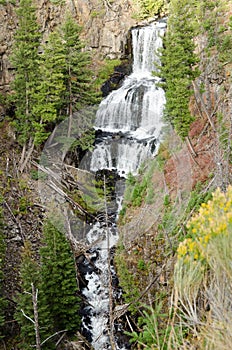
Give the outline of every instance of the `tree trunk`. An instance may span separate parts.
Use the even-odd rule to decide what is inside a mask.
[[[39,329],[39,324],[38,311],[37,298],[38,294],[38,290],[36,289],[35,288],[33,283],[31,283],[32,289],[32,298],[33,302],[34,320],[34,325],[36,340],[36,350],[41,350],[41,343]]]
[[[212,117],[214,113],[212,113],[210,114],[207,109],[204,101],[202,97],[198,87],[196,83],[194,81],[192,82],[195,94],[195,96],[198,95],[199,99],[200,99],[202,108],[206,115],[211,126],[214,132],[215,131],[216,133],[216,128],[213,122]]]
[[[113,305],[113,298],[112,283],[111,264],[110,248],[109,235],[110,235],[108,223],[108,217],[107,200],[106,187],[106,183],[105,174],[104,177],[104,196],[105,216],[105,221],[107,233],[107,243],[108,263],[108,282],[109,302],[109,335],[110,339],[111,347],[112,350],[116,350],[114,334],[114,324]]]
[[[34,142],[32,142],[32,144],[30,148],[27,153],[27,156],[26,156],[24,161],[23,162],[20,166],[19,170],[21,171],[19,172],[23,172],[31,156],[34,149]]]

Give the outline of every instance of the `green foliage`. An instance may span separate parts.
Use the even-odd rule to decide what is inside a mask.
[[[170,334],[173,330],[171,326],[167,322],[168,318],[168,314],[163,312],[163,303],[161,295],[156,301],[153,307],[145,306],[142,312],[142,316],[138,318],[138,325],[141,330],[138,332],[126,333],[131,337],[130,342],[132,343],[136,342],[143,347],[143,349],[151,350],[156,349],[162,350],[175,349],[182,344],[180,340],[176,339],[174,348],[171,344]],[[180,331],[179,327],[175,327],[176,336]]]
[[[199,12],[198,14],[200,21],[199,20],[200,27],[199,31],[205,34],[207,38],[207,49],[210,56],[210,50],[213,50],[217,49],[218,57],[219,62],[224,63],[231,62],[232,50],[232,42],[231,23],[225,18],[229,10],[229,4],[224,0],[220,0],[216,1],[212,0],[209,0],[206,2],[201,1],[199,4]],[[217,53],[214,50],[214,55]]]
[[[101,10],[97,10],[99,11],[95,10],[91,11],[90,15],[92,18],[101,17],[105,14],[105,10],[103,9]]]
[[[206,202],[211,199],[212,195],[212,190],[206,191],[205,192],[201,183],[197,183],[193,191],[191,191],[190,196],[190,197],[185,213],[187,214],[191,213],[192,210],[196,211],[199,210],[200,207],[202,203]]]
[[[32,299],[32,283],[38,291],[38,308],[40,332],[41,342],[58,331],[66,330],[69,334],[73,334],[79,328],[80,324],[79,308],[80,300],[77,294],[78,293],[74,260],[69,244],[62,232],[62,225],[57,223],[61,230],[56,229],[49,221],[44,226],[44,236],[43,245],[40,250],[41,266],[38,265],[33,256],[30,243],[26,242],[24,248],[22,255],[22,261],[20,269],[21,287],[21,291],[17,296],[17,310],[15,316],[20,326],[20,349],[29,350],[35,343],[35,334],[34,325],[27,317],[34,319],[34,313]],[[49,350],[55,348],[53,338],[45,343],[43,348]]]
[[[57,5],[64,5],[65,4],[65,0],[50,0],[51,3]]]
[[[38,122],[34,122],[35,132],[35,144],[40,144],[47,139],[49,132],[46,131],[47,124],[57,122],[60,117],[60,109],[62,104],[61,97],[65,90],[64,78],[65,78],[63,71],[65,64],[65,54],[63,42],[58,32],[54,32],[49,35],[47,44],[44,47],[44,52],[41,58],[40,71],[40,82],[37,86],[36,93],[36,102],[33,109],[33,114],[36,115],[36,119]]]
[[[69,115],[82,107],[94,104],[99,101],[95,92],[92,87],[92,80],[93,72],[91,71],[89,66],[91,62],[89,52],[83,50],[84,44],[80,39],[81,27],[75,22],[73,18],[67,17],[61,29],[61,35],[63,40],[63,44],[65,52],[65,81],[66,91],[64,103],[64,107],[63,108],[68,110],[68,115]]]
[[[99,68],[97,73],[97,77],[94,81],[93,83],[96,91],[100,91],[100,89],[103,84],[110,76],[114,71],[114,68],[122,63],[119,59],[106,59],[99,64]]]
[[[123,209],[123,213],[121,210],[120,216],[121,214],[126,212],[124,208],[131,206],[137,207],[141,205],[144,199],[147,203],[152,203],[154,192],[152,183],[151,179],[154,171],[155,163],[154,161],[149,163],[145,168],[146,169],[140,170],[141,176],[136,177],[132,174],[129,173],[126,182],[126,188],[124,196]]]
[[[195,45],[193,39],[196,34],[196,26],[195,22],[196,4],[194,0],[183,0],[180,7],[179,0],[172,0],[170,4],[170,14],[168,20],[168,29],[165,37],[164,38],[164,47],[161,51],[162,53],[161,57],[162,65],[160,68],[160,75],[164,81],[162,85],[165,90],[166,94],[165,119],[173,125],[178,135],[183,139],[187,136],[191,124],[194,119],[189,110],[189,100],[192,93],[192,81],[200,74],[196,66],[198,59],[195,53]]]
[[[38,170],[32,169],[30,173],[31,179],[36,180],[40,180],[38,179],[45,180],[47,178],[47,174],[46,174],[43,172]]]
[[[50,34],[47,44],[44,47],[44,52],[42,56],[40,70],[41,81],[37,89],[36,97],[37,99],[34,109],[34,113],[39,121],[35,126],[36,129],[35,140],[36,145],[42,143],[48,136],[51,131],[47,128],[48,124],[53,125],[66,117],[70,118],[67,126],[67,135],[62,135],[59,142],[63,143],[70,142],[71,130],[76,136],[72,143],[72,147],[80,146],[83,150],[88,149],[92,146],[94,138],[94,133],[91,128],[92,124],[92,113],[87,113],[86,110],[76,117],[77,111],[84,107],[95,104],[98,100],[95,90],[92,88],[91,79],[92,73],[89,68],[90,60],[89,53],[82,50],[84,46],[80,39],[80,35],[81,29],[75,21],[71,17],[67,17],[60,30]]]
[[[4,5],[4,6],[8,4],[8,3],[14,5],[16,4],[16,0],[0,0],[0,5]]]
[[[138,269],[141,270],[146,270],[147,268],[145,261],[143,259],[139,259],[137,266]]]
[[[144,193],[147,187],[147,182],[145,177],[140,184],[140,182],[136,183],[132,191],[131,200],[132,205],[136,207],[141,205],[142,203]]]
[[[157,1],[151,0],[134,0],[134,1],[137,7],[138,5],[138,10],[133,15],[133,17],[140,19],[144,19],[149,17],[153,17],[167,11],[167,5],[168,1],[166,0],[155,0]]]
[[[120,286],[122,287],[123,291],[123,296],[126,303],[132,303],[129,307],[129,311],[131,311],[133,315],[137,313],[138,309],[139,302],[135,302],[139,297],[139,286],[136,285],[136,283],[135,279],[133,275],[129,270],[127,266],[126,260],[124,255],[125,253],[125,249],[122,243],[120,243],[117,248],[116,254],[115,257],[115,261],[117,272],[118,278],[119,276]]]
[[[131,173],[130,172],[127,176],[127,184],[132,185],[132,186],[136,184],[136,177]]]
[[[169,206],[170,204],[170,198],[168,194],[167,193],[164,197],[164,206]]]
[[[53,327],[53,331],[67,330],[69,332],[73,333],[79,329],[80,325],[80,318],[79,314],[80,300],[78,296],[78,292],[74,260],[69,244],[64,235],[62,225],[57,222],[55,227],[48,221],[44,226],[44,244],[40,251],[41,259],[41,284],[40,288],[41,292],[41,302],[49,311],[51,318]],[[55,228],[59,225],[59,229]]]
[[[231,308],[229,307],[231,300],[231,291],[232,273],[231,262],[232,240],[232,188],[230,185],[225,193],[217,189],[213,194],[212,200],[202,204],[197,214],[188,222],[187,226],[189,235],[178,247],[177,256],[174,273],[174,285],[180,302],[182,313],[180,316],[183,320],[187,318],[189,323],[193,321],[199,325],[198,336],[206,344],[208,349],[225,349],[230,346],[231,342],[230,330],[231,328]],[[206,301],[209,305],[210,312],[209,316],[201,307]]]
[[[18,322],[20,326],[20,336],[21,340],[20,345],[20,349],[29,350],[36,343],[34,325],[30,320],[23,315],[23,311],[26,316],[31,318],[33,321],[34,317],[34,314],[32,298],[32,283],[34,284],[35,288],[39,288],[39,295],[38,293],[39,302],[38,303],[39,313],[40,335],[42,340],[46,338],[50,335],[51,327],[50,321],[47,312],[45,314],[40,304],[41,293],[40,286],[40,269],[33,256],[30,243],[26,241],[22,254],[22,260],[20,268],[21,288],[21,292],[17,296],[17,308],[16,312],[15,317]],[[50,346],[45,348],[50,349]]]
[[[28,142],[34,130],[34,124],[33,126],[34,117],[32,111],[35,101],[35,97],[34,95],[35,89],[40,79],[39,72],[39,59],[38,50],[40,43],[41,36],[39,27],[36,21],[36,9],[33,4],[32,0],[21,0],[17,12],[19,24],[14,37],[14,43],[11,57],[11,61],[15,69],[15,78],[12,87],[14,92],[11,98],[12,98],[16,108],[13,124],[17,132],[18,140],[22,145]]]
[[[18,11],[19,21],[19,27],[15,36],[15,43],[11,60],[16,70],[15,79],[13,83],[14,94],[10,101],[15,104],[15,116],[13,124],[17,132],[17,137],[21,145],[28,145],[28,149],[32,145],[38,146],[44,142],[50,134],[52,129],[55,125],[66,117],[70,118],[70,123],[66,137],[70,137],[69,133],[72,127],[72,118],[82,107],[96,104],[99,100],[91,79],[93,75],[89,67],[91,62],[89,53],[83,50],[84,46],[80,39],[81,28],[77,24],[71,17],[67,17],[63,25],[57,30],[50,34],[47,41],[43,46],[43,53],[39,56],[38,51],[41,39],[40,30],[36,22],[35,9],[31,0],[21,0]],[[92,113],[83,112],[82,115],[78,115],[79,123],[74,123],[79,130],[76,136],[76,145],[84,150],[88,149],[92,146],[94,138],[94,133],[92,129]]]
[[[202,203],[199,212],[199,214],[192,218],[187,225],[189,232],[191,238],[187,238],[184,242],[181,243],[178,249],[178,255],[179,259],[186,258],[187,260],[192,257],[194,260],[207,258],[207,253],[206,255],[205,249],[211,240],[222,235],[226,235],[230,234],[232,221],[232,187],[229,186],[227,193],[222,193],[219,189],[214,192],[212,199],[206,203]]]
[[[162,171],[166,162],[170,157],[170,151],[168,146],[164,141],[159,147],[158,153],[156,157],[156,160],[158,164],[158,168]]]
[[[76,128],[75,132],[76,136],[75,147],[79,146],[83,150],[90,149],[94,141],[94,132],[92,128],[93,118],[91,106],[99,102],[99,97],[94,88],[92,82],[93,73],[90,68],[91,59],[88,51],[83,51],[84,44],[80,39],[81,27],[71,17],[67,17],[61,29],[60,35],[62,39],[65,56],[64,76],[65,92],[63,96],[62,107],[62,114],[70,118],[69,123],[70,123],[69,128]],[[77,118],[77,123],[72,120],[73,117],[79,109],[82,113]],[[84,107],[83,111],[80,110]]]
[[[30,207],[31,203],[28,197],[27,196],[23,196],[19,198],[18,206],[16,210],[15,209],[15,214],[27,214],[28,210],[28,207]]]

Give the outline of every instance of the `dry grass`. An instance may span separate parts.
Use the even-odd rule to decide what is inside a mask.
[[[199,343],[197,349],[212,350],[226,350],[231,349],[232,339],[232,224],[227,236],[223,235],[216,237],[205,249],[205,255],[207,258],[207,264],[204,269],[201,262],[194,262],[187,264],[177,263],[175,270],[175,287],[176,295],[175,306],[180,317],[180,322],[191,332],[193,339],[195,337],[199,339]],[[183,349],[192,349],[193,341],[184,345]]]

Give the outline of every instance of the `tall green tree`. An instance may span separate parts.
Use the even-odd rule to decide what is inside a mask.
[[[195,16],[196,12],[196,0],[183,0],[181,3],[181,7],[178,0],[172,0],[170,4],[167,34],[164,39],[164,47],[161,58],[162,64],[160,71],[161,76],[164,80],[163,86],[166,93],[166,98],[165,115],[166,119],[172,123],[179,136],[184,139],[187,135],[191,124],[194,119],[189,110],[189,101],[192,94],[192,81],[200,74],[196,66],[198,58],[194,51],[195,50],[194,37],[196,34]]]
[[[72,129],[78,136],[78,140],[75,144],[80,146],[83,149],[88,149],[92,144],[94,140],[94,134],[91,129],[93,121],[93,117],[92,110],[90,106],[97,103],[99,100],[92,83],[93,72],[91,71],[90,66],[91,60],[89,52],[83,50],[84,48],[84,43],[80,40],[81,28],[72,17],[68,16],[67,17],[61,29],[61,35],[63,40],[65,52],[65,68],[64,72],[65,78],[65,89],[63,109],[66,113],[69,119],[69,124],[67,136],[70,137],[71,131]],[[73,117],[77,111],[81,111],[81,115],[75,118],[75,126],[73,122]]]
[[[65,51],[65,80],[66,92],[65,107],[67,107],[67,114],[70,115],[74,111],[78,110],[84,106],[90,105],[97,102],[96,93],[92,85],[92,79],[93,73],[90,68],[91,60],[90,55],[88,51],[83,51],[85,44],[80,40],[81,28],[75,21],[72,17],[68,16],[66,19],[64,24],[61,29],[61,34]]]
[[[34,116],[32,112],[35,101],[34,93],[39,79],[39,57],[38,50],[40,43],[41,36],[38,24],[36,18],[36,9],[32,0],[21,0],[17,11],[18,19],[18,27],[15,34],[13,49],[11,57],[11,61],[15,69],[15,77],[13,83],[13,96],[12,96],[15,107],[15,117],[13,123],[17,133],[17,138],[19,142],[23,147],[21,159],[21,167],[28,156],[33,152]]]
[[[37,86],[36,91],[36,101],[33,110],[33,114],[37,117],[34,122],[35,134],[35,144],[38,145],[45,141],[49,135],[53,126],[63,119],[62,113],[62,98],[65,91],[65,77],[64,73],[65,65],[65,55],[64,44],[58,32],[56,31],[49,35],[48,41],[43,47],[44,51],[41,57],[41,63],[39,68],[40,82]]]
[[[22,254],[22,261],[20,269],[21,287],[21,292],[17,296],[17,307],[15,317],[18,322],[20,326],[20,335],[21,341],[19,347],[24,350],[28,350],[32,348],[36,343],[35,324],[31,321],[34,321],[33,294],[33,288],[38,289],[38,303],[39,325],[40,325],[39,330],[40,334],[41,342],[48,337],[51,333],[52,327],[48,308],[40,303],[41,298],[42,299],[40,287],[41,282],[40,279],[40,268],[38,264],[35,260],[32,252],[31,245],[29,242],[25,242],[24,248]],[[52,349],[51,345],[47,343],[45,349]]]
[[[63,233],[62,225],[60,225],[60,229],[57,228],[58,222],[55,227],[48,221],[44,226],[44,244],[40,251],[41,257],[41,273],[42,283],[40,288],[43,302],[43,304],[47,306],[52,317],[53,331],[59,331],[66,330],[72,333],[78,329],[80,325],[80,315],[79,317],[80,300],[78,296],[78,291],[75,267],[73,255],[70,246]]]
[[[36,103],[33,110],[34,114],[37,116],[36,120],[38,121],[35,125],[36,132],[35,137],[35,144],[39,144],[45,140],[50,133],[52,126],[64,119],[68,118],[68,124],[63,124],[65,130],[67,126],[67,133],[62,135],[62,142],[70,144],[70,137],[74,134],[77,136],[74,143],[84,149],[88,149],[92,145],[94,138],[94,134],[91,130],[93,119],[93,114],[91,108],[86,108],[86,106],[90,106],[98,102],[97,96],[91,82],[93,74],[89,67],[91,60],[88,52],[83,51],[84,45],[80,38],[81,29],[72,17],[67,17],[63,25],[54,32],[50,34],[48,41],[44,47],[44,52],[41,58],[40,74],[41,80],[36,92]],[[81,111],[81,114],[77,115],[77,111]],[[85,107],[84,111],[80,110]]]

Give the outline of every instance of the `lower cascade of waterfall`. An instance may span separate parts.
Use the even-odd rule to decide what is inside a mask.
[[[136,174],[141,164],[147,159],[155,155],[158,143],[161,137],[162,121],[162,113],[165,100],[164,92],[158,85],[159,79],[154,77],[151,72],[156,69],[154,64],[159,62],[157,51],[162,45],[162,38],[166,26],[165,21],[159,21],[148,26],[132,29],[133,57],[133,70],[131,75],[126,78],[120,89],[114,91],[102,101],[96,115],[95,127],[97,136],[94,150],[86,158],[81,166],[93,172],[112,172],[115,176],[116,180],[115,198],[105,205],[102,215],[103,219],[93,223],[86,234],[89,247],[88,258],[83,256],[79,262],[79,269],[83,280],[82,289],[82,294],[86,301],[87,306],[82,310],[82,333],[89,341],[95,350],[105,350],[109,349],[122,350],[130,349],[130,344],[124,337],[121,323],[113,316],[115,301],[119,300],[120,292],[118,281],[113,265],[113,258],[114,248],[118,240],[117,225],[117,214],[120,208],[123,194],[124,182],[119,178],[126,178],[128,173]]]

